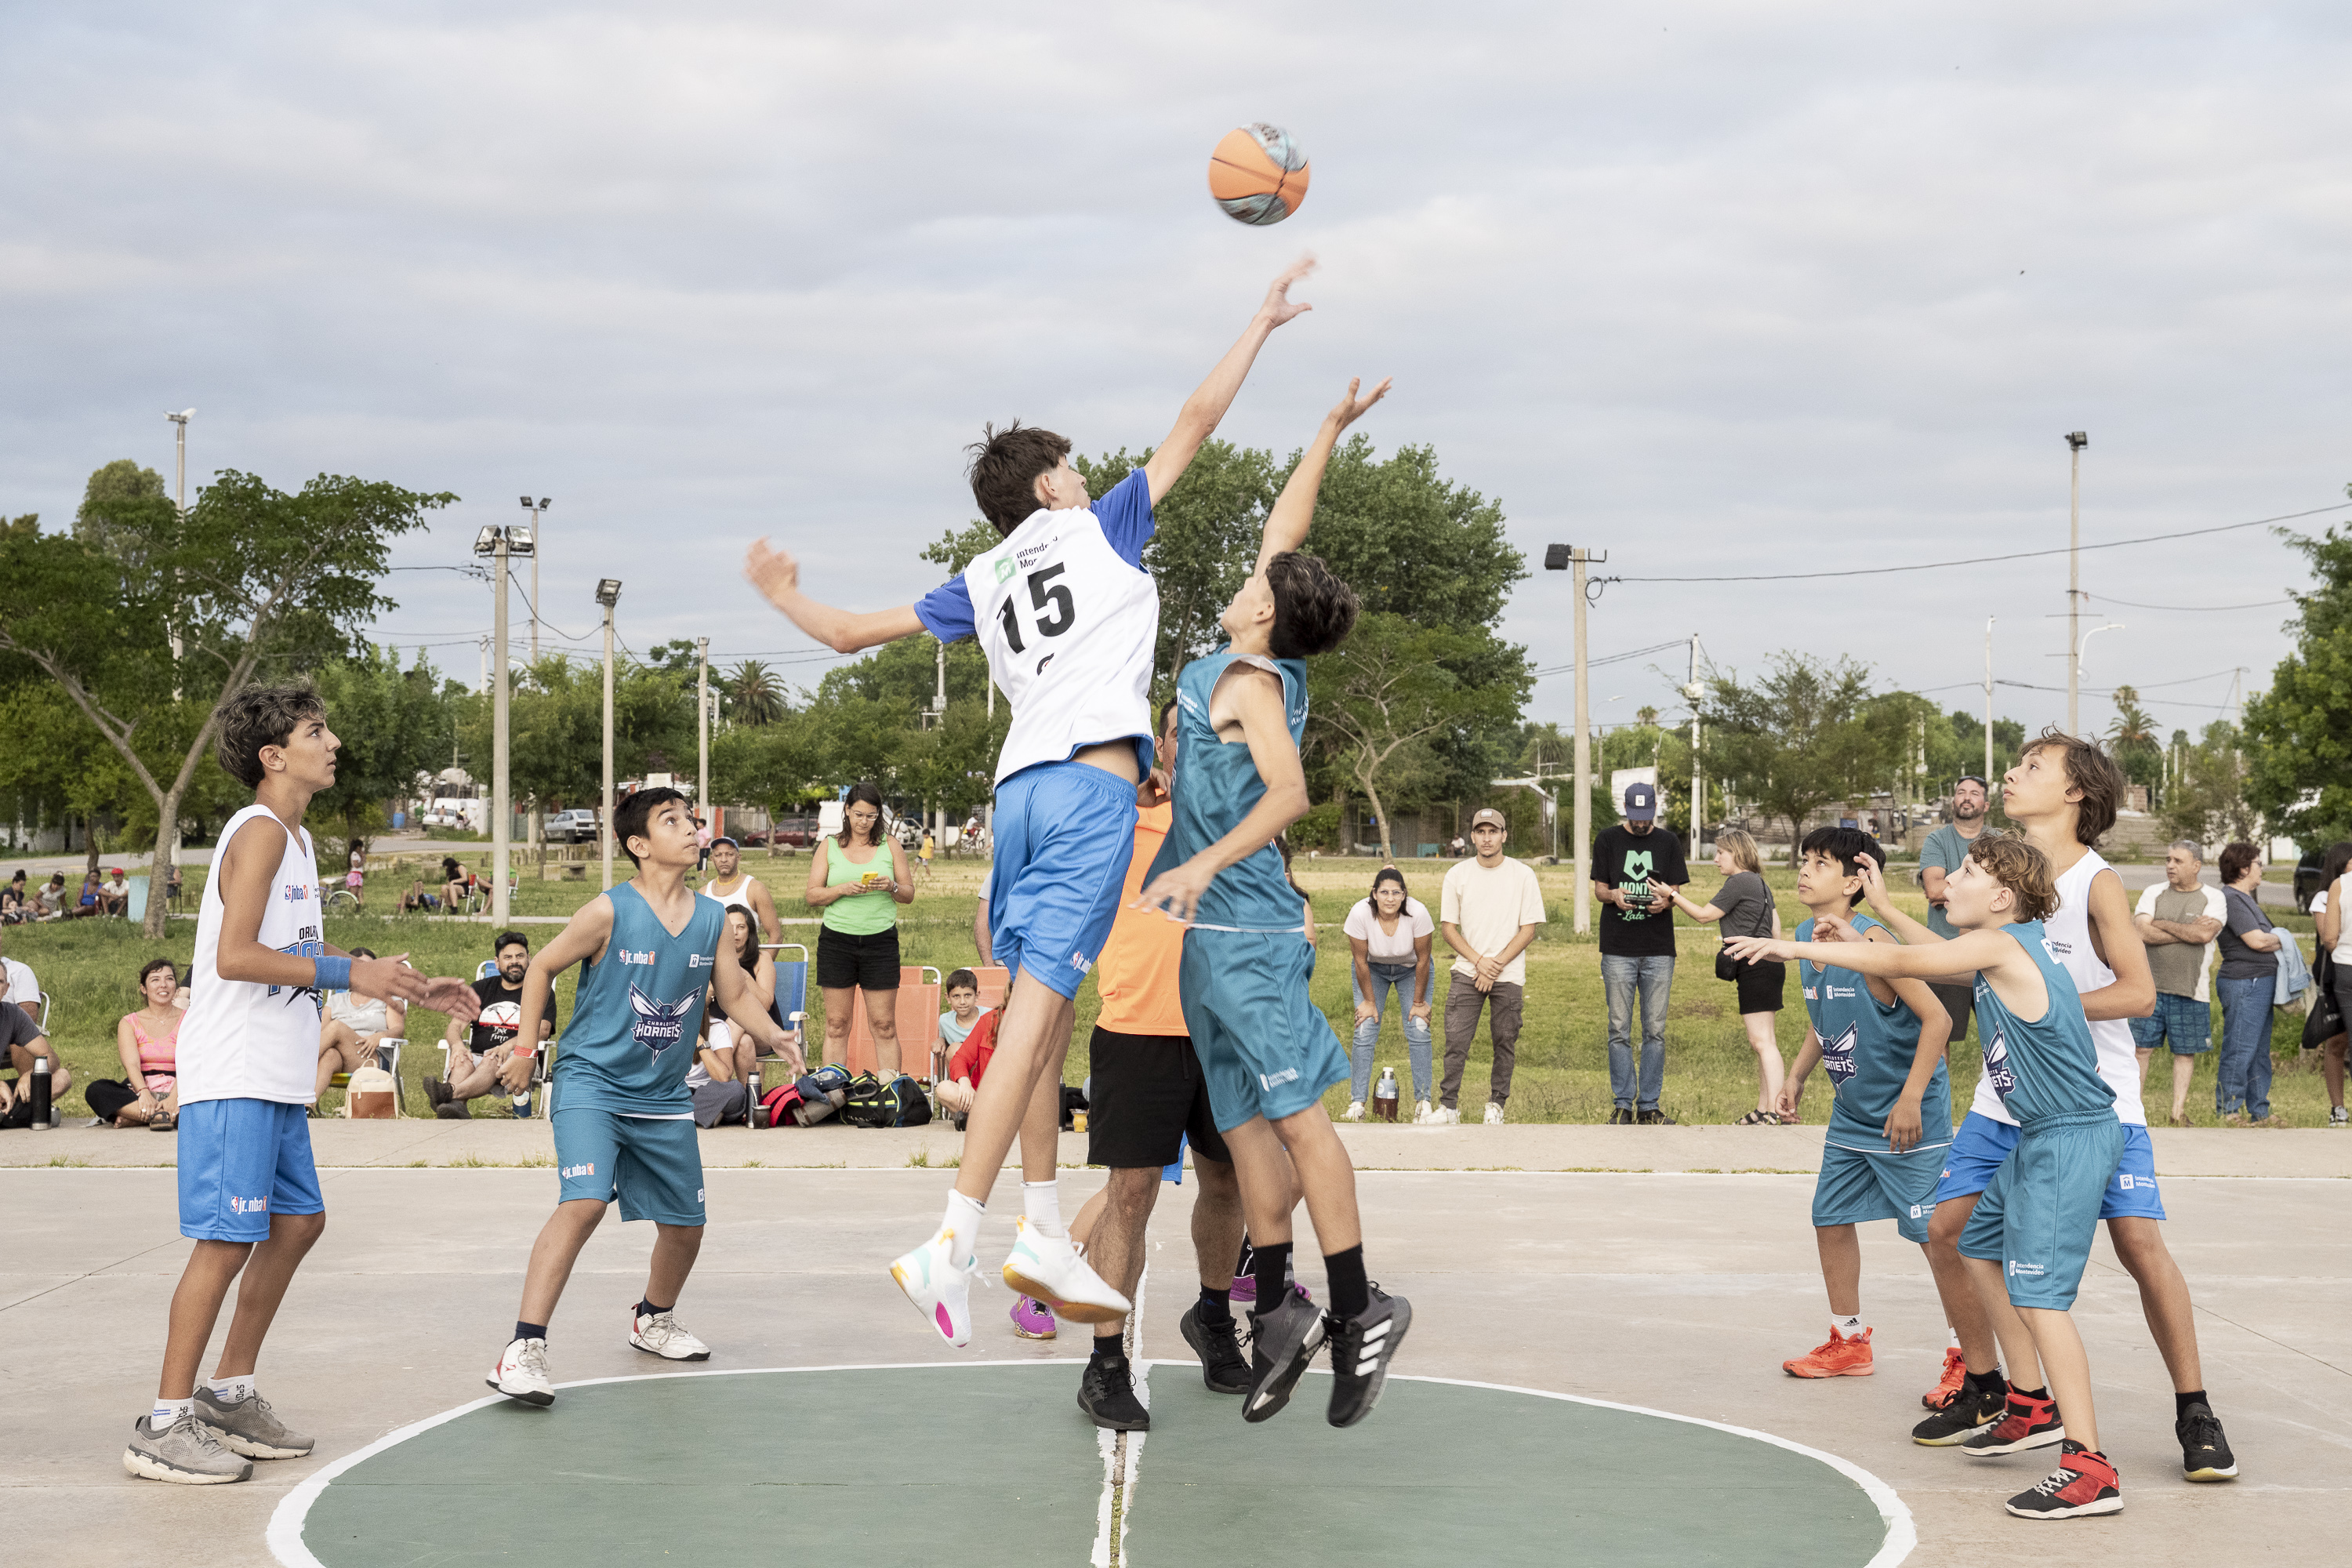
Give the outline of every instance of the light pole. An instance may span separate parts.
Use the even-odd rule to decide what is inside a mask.
[[[178,528],[184,530],[188,515],[185,494],[185,450],[187,425],[196,411],[194,406],[175,413],[167,412],[166,419],[175,426],[175,507]],[[167,635],[173,668],[173,702],[183,700],[179,679],[179,665],[184,650],[181,633],[176,624],[175,602],[167,616]],[[180,826],[176,820],[169,826],[171,864],[175,867],[181,864],[183,846]],[[176,571],[173,584],[176,589]]]
[[[698,638],[698,758],[696,813],[708,830],[713,821],[709,805],[709,751],[710,706],[709,702],[708,637]]]
[[[1571,570],[1574,598],[1574,668],[1575,674],[1573,762],[1575,796],[1573,805],[1575,879],[1573,931],[1580,935],[1591,931],[1591,774],[1587,625],[1586,565],[1607,559],[1605,553],[1596,557],[1589,549],[1554,543],[1547,546],[1545,563],[1547,570]]]
[[[537,611],[540,590],[538,553],[534,551],[532,554],[530,595],[531,612],[530,622],[530,657],[535,666],[540,657],[539,629],[540,620]],[[520,498],[521,507],[531,514],[530,531],[534,539],[541,525],[544,510],[551,505],[551,499],[542,498],[534,502],[531,497],[526,495]]]
[[[2109,623],[2084,632],[2074,650],[2074,666],[2079,671],[2083,651],[2091,637],[2105,630],[2124,629],[2124,623]],[[2069,733],[2074,732],[2074,726],[2070,719]]]
[[[1984,719],[1984,776],[1989,797],[1992,790],[1993,766],[1993,702],[1992,637],[1995,617],[1988,616],[1985,633]]]
[[[1700,637],[1693,633],[1691,639],[1689,679],[1684,693],[1692,705],[1691,724],[1692,773],[1690,814],[1691,832],[1690,856],[1694,858],[1700,857],[1703,839],[1704,795],[1700,755],[1701,730],[1700,704],[1704,690],[1697,679],[1697,665],[1700,655]]]
[[[490,919],[503,924],[512,912],[508,877],[510,850],[510,778],[508,573],[511,555],[535,555],[535,539],[530,526],[518,524],[502,529],[493,525],[481,528],[474,547],[475,554],[493,559],[495,658],[493,679],[494,754],[491,810],[492,848]]]
[[[2087,444],[2087,434],[2080,431],[2068,433],[2065,437],[2070,449],[2070,522],[2069,655],[2067,695],[2067,731],[2070,735],[2079,735],[2079,699],[2080,644],[2078,638],[2080,601],[2079,576],[2079,488],[2080,453]]]
[[[619,579],[601,579],[594,595],[603,610],[604,650],[602,806],[600,828],[603,889],[609,893],[613,878],[614,799],[614,612],[622,585]]]

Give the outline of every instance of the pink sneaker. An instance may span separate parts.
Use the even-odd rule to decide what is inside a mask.
[[[1256,1298],[1256,1288],[1254,1275],[1241,1274],[1233,1278],[1229,1297],[1230,1301],[1233,1305],[1254,1307]]]
[[[1018,1298],[1009,1312],[1014,1333],[1021,1337],[1032,1340],[1050,1340],[1056,1337],[1057,1327],[1051,1311],[1042,1303],[1025,1295]]]

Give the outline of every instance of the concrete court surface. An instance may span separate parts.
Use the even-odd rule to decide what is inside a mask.
[[[1366,1171],[1360,1178],[1372,1275],[1418,1310],[1398,1373],[1475,1380],[1610,1400],[1766,1431],[1848,1459],[1894,1487],[1917,1521],[1916,1563],[2188,1563],[2338,1562],[2352,1474],[2352,1360],[2341,1344],[2352,1261],[2336,1178],[2167,1178],[2168,1234],[2198,1298],[2207,1380],[2246,1473],[2236,1484],[2194,1488],[2179,1480],[2168,1387],[2129,1284],[2102,1239],[2077,1312],[2096,1374],[2105,1447],[2124,1473],[2127,1510],[2114,1519],[2035,1525],[2002,1515],[1999,1500],[2045,1473],[2049,1454],[1979,1462],[1906,1440],[1939,1359],[1942,1327],[1923,1263],[1883,1225],[1865,1231],[1864,1313],[1877,1329],[1878,1375],[1816,1384],[1786,1379],[1778,1363],[1822,1339],[1824,1308],[1807,1217],[1811,1179],[1801,1175]],[[164,1305],[189,1245],[177,1237],[171,1172],[128,1169],[9,1170],[0,1238],[0,1468],[12,1563],[115,1563],[160,1551],[190,1564],[267,1563],[270,1512],[304,1476],[396,1428],[473,1401],[512,1320],[524,1255],[554,1195],[550,1170],[332,1169],[323,1175],[331,1224],[280,1313],[262,1384],[289,1419],[320,1439],[313,1458],[260,1465],[251,1483],[198,1490],[129,1479],[118,1466],[123,1433],[152,1394]],[[947,1178],[940,1170],[712,1170],[712,1226],[680,1317],[717,1349],[711,1369],[927,1363],[952,1357],[888,1282],[882,1262],[935,1223]],[[639,1291],[651,1228],[612,1219],[585,1252],[552,1329],[552,1368],[560,1382],[675,1370],[626,1347],[624,1314]],[[1141,1353],[1187,1358],[1175,1321],[1189,1293],[1188,1184],[1164,1192],[1150,1254]],[[1084,1339],[1037,1346],[1011,1337],[1001,1287],[978,1298],[974,1360],[1076,1358]],[[1302,1500],[1307,1507],[1373,1507],[1396,1478],[1366,1473],[1359,1494],[1324,1486]],[[1432,1444],[1419,1480],[1475,1470],[1477,1454]],[[435,1524],[447,1549],[419,1561],[463,1561],[468,1519],[455,1510]],[[1725,1506],[1696,1469],[1682,1477],[1693,1509]],[[492,1510],[532,1507],[530,1476],[520,1473]],[[1278,1421],[1320,1422],[1313,1384]],[[1103,1177],[1068,1172],[1066,1213]],[[1302,1277],[1320,1286],[1310,1237],[1301,1226]],[[991,1207],[1009,1215],[1020,1201],[1008,1175]],[[1193,1418],[1202,1402],[1169,1400],[1166,1419]],[[891,1400],[873,1418],[920,1417]],[[1006,1245],[992,1221],[983,1260]],[[1573,1541],[1534,1542],[1566,1560]],[[1402,1420],[1402,1399],[1371,1420]],[[1165,1549],[1144,1565],[1189,1560]]]

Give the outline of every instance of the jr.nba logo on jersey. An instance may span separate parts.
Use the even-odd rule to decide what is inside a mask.
[[[1991,1039],[1982,1046],[1986,1078],[1996,1092],[2005,1103],[2016,1086],[2013,1073],[2008,1064],[2004,1031],[1997,1031]]]
[[[1822,1047],[1822,1064],[1835,1084],[1843,1084],[1852,1079],[1855,1074],[1854,1051],[1857,1041],[1857,1026],[1850,1024],[1835,1039],[1823,1041]]]
[[[692,994],[674,1004],[664,1004],[647,996],[633,984],[630,988],[630,1002],[635,1016],[633,1034],[636,1042],[646,1047],[656,1060],[666,1049],[683,1041],[683,1018],[696,1000]]]

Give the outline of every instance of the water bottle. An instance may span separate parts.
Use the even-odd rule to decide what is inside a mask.
[[[512,1114],[517,1120],[529,1119],[531,1114],[531,1091],[530,1082],[527,1077],[524,1088],[512,1097]],[[530,1049],[518,1049],[517,1056],[527,1063],[530,1060],[533,1054]]]
[[[1399,1086],[1391,1066],[1383,1068],[1374,1090],[1373,1111],[1375,1117],[1392,1122],[1397,1121],[1399,1106]]]
[[[29,1087],[32,1106],[30,1125],[33,1130],[53,1130],[56,1124],[53,1117],[51,1091],[51,1065],[49,1057],[38,1056],[36,1059]]]
[[[769,1111],[762,1102],[761,1072],[756,1058],[748,1077],[747,1085],[749,1099],[747,1109],[747,1125],[753,1130],[766,1129],[769,1124]]]

